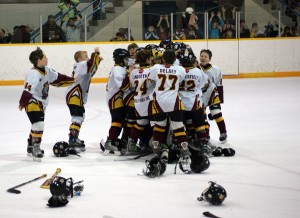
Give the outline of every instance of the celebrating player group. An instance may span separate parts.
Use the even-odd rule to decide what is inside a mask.
[[[163,40],[158,45],[150,44],[145,47],[139,47],[134,43],[129,45],[128,49],[118,48],[113,51],[114,64],[109,74],[106,89],[106,100],[111,116],[111,123],[106,142],[100,144],[101,149],[106,153],[124,155],[140,155],[153,152],[153,157],[146,161],[146,167],[142,172],[148,177],[156,177],[162,175],[165,171],[168,163],[176,163],[184,173],[199,173],[210,167],[208,158],[223,151],[215,147],[210,141],[208,118],[216,121],[220,134],[219,139],[221,143],[225,143],[227,139],[227,131],[221,109],[221,105],[224,101],[221,69],[216,66],[211,65],[212,51],[204,49],[200,51],[200,62],[190,46],[184,43],[174,43],[170,40]],[[85,114],[84,105],[87,101],[88,91],[91,79],[95,73],[101,60],[99,48],[96,48],[89,59],[86,51],[79,51],[74,54],[75,63],[72,77],[65,76],[47,67],[47,56],[38,48],[30,54],[30,60],[34,67],[26,73],[24,90],[19,103],[19,110],[25,109],[32,125],[29,136],[27,151],[28,155],[32,155],[34,159],[39,161],[44,157],[44,152],[40,147],[44,126],[44,112],[47,106],[49,85],[62,86],[69,85],[66,94],[66,103],[71,113],[71,122],[69,136],[69,148],[75,149],[77,153],[85,151],[84,141],[78,138],[81,126],[84,120]],[[207,117],[206,113],[207,107],[210,111]],[[60,153],[58,145],[56,153]],[[64,150],[66,146],[62,146]]]

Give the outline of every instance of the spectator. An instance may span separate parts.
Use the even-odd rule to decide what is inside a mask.
[[[188,34],[187,39],[197,39],[197,36],[195,31],[194,30],[190,30]]]
[[[65,41],[64,37],[64,33],[61,27],[57,25],[54,19],[54,16],[49,14],[47,23],[43,25],[42,31],[43,37],[43,42],[61,42]]]
[[[191,30],[195,30],[197,32],[199,28],[198,25],[198,16],[194,13],[196,12],[192,12],[192,15],[191,13],[189,21],[188,26]]]
[[[292,37],[293,36],[291,30],[289,26],[286,26],[284,29],[283,33],[282,33],[281,37]]]
[[[159,37],[155,28],[153,25],[149,25],[147,29],[147,32],[145,34],[145,40],[159,40]]]
[[[12,35],[8,32],[10,31],[7,31],[7,35],[4,33],[6,33],[4,29],[0,29],[0,44],[4,44],[12,42],[11,41]]]
[[[160,40],[162,40],[169,39],[170,37],[169,28],[170,30],[170,25],[168,20],[168,16],[166,15],[160,15],[160,18],[157,24],[157,28],[159,28],[159,32],[158,35]]]
[[[246,26],[245,21],[246,20],[240,20],[240,38],[249,38],[250,36],[250,31],[248,27]]]
[[[81,19],[79,15],[77,15],[77,19],[75,21],[75,18],[69,18],[67,14],[65,17],[65,21],[62,26],[62,30],[65,32],[66,36],[66,41],[69,42],[81,42],[81,31],[82,27],[81,23]]]
[[[11,43],[14,43],[17,39],[16,38],[19,27],[20,26],[14,26],[13,29],[13,33],[11,39]]]
[[[214,13],[216,12],[212,12],[211,15],[210,20],[209,18],[208,24],[209,38],[213,39],[220,38],[220,37],[222,30],[223,25],[224,27],[224,22],[221,16],[221,14],[220,12]]]
[[[222,16],[223,20],[230,20],[228,21],[233,22],[235,19],[235,12],[237,11],[237,7],[233,5],[229,5],[225,7],[223,5],[221,9],[222,11]]]
[[[184,28],[188,28],[188,26],[190,19],[191,15],[194,11],[195,10],[191,7],[187,7],[185,11],[182,15],[182,23]]]
[[[77,12],[77,11],[76,7],[73,6],[80,2],[78,1],[80,0],[60,0],[58,4],[58,7],[61,11],[62,12],[61,17],[61,26],[65,20],[65,15],[67,14],[69,18],[71,17],[75,17]]]
[[[122,34],[123,34],[125,41],[128,41],[129,39],[129,32],[128,28],[119,28],[119,32]],[[132,35],[130,35],[130,41],[134,41],[134,37],[133,39]],[[131,34],[131,29],[130,32]]]
[[[12,43],[30,43],[31,37],[31,33],[33,30],[33,26],[31,25],[21,25],[16,28],[13,34],[12,41]]]
[[[252,25],[252,28],[250,34],[250,38],[252,38],[265,37],[265,33],[262,31],[258,30],[258,25],[255,21]]]
[[[226,20],[224,25],[223,27],[222,34],[222,38],[235,38],[234,34],[235,32],[235,26],[232,25],[229,20]]]
[[[174,40],[186,40],[187,38],[185,32],[185,30],[183,29],[178,30],[180,29],[176,29],[175,32],[174,37],[173,35]]]
[[[268,23],[265,27],[265,32],[264,32],[266,37],[277,37],[278,33],[279,32],[274,30],[274,26],[269,22]]]

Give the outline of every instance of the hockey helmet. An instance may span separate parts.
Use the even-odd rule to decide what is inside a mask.
[[[153,44],[149,44],[145,46],[145,49],[150,50],[156,49],[159,47],[157,45]]]
[[[120,48],[116,49],[115,49],[113,53],[113,58],[116,59],[125,59],[130,57],[130,52],[129,54],[128,50]]]
[[[163,174],[166,170],[166,162],[163,160],[158,156],[154,156],[150,161],[148,160],[146,160],[146,170],[143,170],[143,174],[148,177],[151,178],[157,177]]]
[[[193,52],[191,48],[187,48],[183,50],[182,49],[179,56],[179,60],[182,66],[187,65],[194,64],[196,60],[196,57]]]
[[[207,156],[201,153],[202,152],[196,152],[199,154],[195,155],[191,155],[191,162],[190,167],[192,171],[192,172],[197,173],[202,173],[200,172],[204,171],[209,168],[210,164],[210,162]]]
[[[175,42],[174,45],[175,52],[176,51],[183,49],[186,49],[187,47],[187,45],[185,43],[181,42]]]
[[[68,196],[70,195],[73,196],[73,179],[71,178],[66,179],[63,177],[55,176],[57,177],[54,177],[50,184],[50,191],[53,196],[59,196],[63,195]]]
[[[214,182],[210,182],[209,181],[210,185],[207,189],[206,188],[203,192],[200,197],[196,198],[200,201],[204,200],[208,202],[213,205],[221,205],[223,201],[224,201],[227,196],[226,190],[220,185]]]
[[[69,145],[68,143],[64,141],[59,141],[61,142],[57,142],[53,147],[53,152],[56,157],[64,157],[69,156]]]
[[[159,45],[160,48],[167,49],[173,49],[174,48],[174,44],[171,40],[167,39],[165,39],[161,41]]]
[[[70,201],[68,201],[66,196],[64,195],[56,196],[54,195],[48,200],[48,204],[46,204],[50,207],[59,207],[64,206]]]
[[[160,64],[162,61],[162,57],[164,50],[165,49],[159,48],[155,48],[157,49],[152,49],[151,52],[151,59],[153,64]]]

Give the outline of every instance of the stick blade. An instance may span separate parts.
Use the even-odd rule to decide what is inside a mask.
[[[16,194],[20,194],[21,192],[21,191],[14,189],[8,189],[7,192]]]
[[[45,180],[45,181],[40,187],[44,189],[50,189],[50,184],[51,182],[54,178],[56,176],[61,172],[61,168],[57,168],[54,174],[49,178]]]

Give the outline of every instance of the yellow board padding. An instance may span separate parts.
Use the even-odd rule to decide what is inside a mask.
[[[262,72],[252,73],[240,73],[237,75],[223,75],[223,79],[227,79],[244,78],[260,78],[279,77],[300,77],[300,71],[293,71],[291,72],[268,72],[260,73]],[[0,86],[20,85],[24,85],[24,80],[0,80]],[[91,81],[91,83],[107,83],[108,79],[106,78],[92,78]]]

